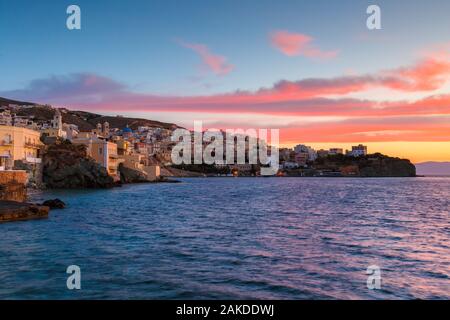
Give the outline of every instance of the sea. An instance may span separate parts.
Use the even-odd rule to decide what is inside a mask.
[[[450,299],[450,178],[440,177],[392,178],[219,178],[184,178],[178,183],[136,184],[105,190],[65,190],[36,192],[31,195],[31,201],[39,202],[57,197],[66,203],[66,209],[51,211],[48,219],[13,222],[0,224],[0,299]],[[73,279],[70,266],[79,267],[80,289],[69,289],[68,284]]]

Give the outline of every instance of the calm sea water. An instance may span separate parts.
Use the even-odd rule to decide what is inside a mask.
[[[34,195],[35,200],[59,197],[68,204],[68,209],[51,211],[50,219],[0,224],[0,298],[5,299],[133,299],[267,299],[416,299],[450,299],[450,178],[388,178],[384,179],[304,178],[196,178],[183,180],[181,184],[154,184],[130,185],[110,190],[46,192]],[[82,290],[72,292],[66,288],[66,268],[70,265],[80,265],[82,276]],[[370,264],[381,267],[382,290],[368,290],[366,269]]]

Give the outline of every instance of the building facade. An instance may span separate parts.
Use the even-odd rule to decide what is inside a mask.
[[[357,145],[359,146],[352,146],[352,149],[349,153],[348,151],[348,155],[355,157],[366,156],[367,154],[367,146],[365,146],[361,144]]]
[[[40,139],[40,132],[38,131],[22,127],[6,126],[0,124],[0,169],[11,169],[14,165],[14,161],[19,160],[31,163],[41,163],[40,154],[40,150],[43,145]]]
[[[116,180],[120,179],[118,168],[120,161],[118,154],[117,144],[97,137],[90,133],[83,135],[83,133],[80,133],[77,138],[73,139],[72,142],[74,144],[82,144],[87,146],[87,152],[88,156],[92,158],[106,169],[109,175],[110,175]]]

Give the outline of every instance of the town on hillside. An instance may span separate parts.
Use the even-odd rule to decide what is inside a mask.
[[[93,129],[81,130],[77,124],[64,122],[64,116],[68,111],[64,109],[47,107],[53,114],[52,120],[39,118],[32,113],[24,115],[23,110],[35,108],[36,105],[10,105],[0,109],[0,170],[26,170],[30,180],[37,186],[43,185],[43,155],[50,150],[52,145],[64,143],[76,146],[83,146],[86,157],[92,160],[105,169],[107,173],[115,182],[123,180],[124,172],[138,173],[141,181],[156,181],[162,176],[204,175],[239,175],[246,176],[259,175],[260,166],[252,164],[184,165],[172,165],[172,149],[175,144],[170,138],[177,126],[166,127],[153,125],[111,127],[109,122],[97,123]],[[308,146],[300,144],[292,148],[279,148],[279,176],[396,176],[397,171],[372,169],[376,167],[386,169],[386,159],[395,159],[379,155],[368,155],[367,146],[361,145],[353,146],[351,150],[344,150],[340,148],[334,148],[327,150],[315,150]],[[411,168],[400,176],[414,176],[416,171]],[[362,167],[370,167],[372,171],[364,171]],[[57,149],[53,154],[62,152]],[[247,143],[245,152],[249,152]],[[133,178],[124,180],[133,182]],[[19,109],[22,115],[17,115]]]
[[[24,106],[11,105],[0,111],[0,170],[7,170],[27,168],[31,167],[30,173],[32,174],[32,179],[39,179],[38,175],[32,173],[39,172],[39,167],[42,162],[42,158],[45,147],[63,141],[68,141],[74,145],[85,145],[87,157],[91,158],[107,170],[108,174],[116,181],[121,180],[118,169],[119,165],[139,171],[151,181],[157,179],[160,175],[160,165],[169,165],[172,157],[170,152],[172,143],[170,139],[172,130],[160,127],[139,126],[135,131],[127,126],[120,128],[111,128],[108,122],[98,123],[94,129],[87,131],[81,131],[76,124],[62,122],[65,109],[53,108],[53,119],[47,120],[36,120],[35,115],[25,116],[18,116],[13,110],[35,107],[26,105]]]

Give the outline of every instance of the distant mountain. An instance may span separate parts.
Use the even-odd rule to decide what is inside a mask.
[[[174,129],[179,127],[174,124],[145,119],[124,117],[120,116],[108,116],[82,111],[75,111],[62,108],[61,111],[63,119],[63,122],[77,125],[81,131],[89,131],[95,128],[98,123],[109,122],[111,128],[125,128],[127,125],[134,130],[141,126],[145,126],[158,127],[168,129]],[[0,97],[0,105],[3,109],[8,108],[9,104],[18,105],[26,105],[31,107],[16,109],[14,112],[19,116],[33,117],[37,121],[47,121],[53,119],[55,108],[47,105],[40,105],[35,103],[18,101]]]
[[[418,175],[435,176],[450,176],[450,162],[425,162],[421,163],[415,164],[417,172]]]

